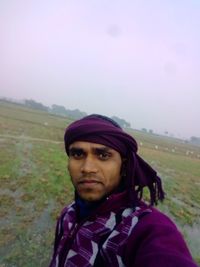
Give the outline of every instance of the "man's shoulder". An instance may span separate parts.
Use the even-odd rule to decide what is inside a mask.
[[[75,202],[73,202],[69,204],[64,207],[61,211],[59,218],[62,218],[66,215],[64,214],[70,213],[74,213],[75,211]]]
[[[126,251],[127,255],[132,255],[132,251],[137,250],[137,254],[135,259],[138,264],[137,266],[155,266],[197,266],[192,263],[192,259],[190,253],[181,233],[174,222],[172,221],[170,217],[164,214],[164,213],[153,207],[148,208],[152,211],[145,214],[139,218],[138,222],[130,234]],[[166,262],[169,260],[169,263]]]
[[[182,239],[182,235],[180,231],[173,220],[167,215],[157,209],[158,208],[152,207],[148,207],[148,209],[147,210],[143,209],[139,215],[138,218],[137,224],[133,230],[132,235],[133,233],[134,239],[137,239],[141,241],[144,236],[146,237],[145,240],[149,238],[149,240],[165,238],[171,238],[171,240],[175,238],[178,240]]]
[[[155,207],[149,206],[143,203],[139,206],[141,211],[139,218],[141,219],[140,221],[140,225],[146,225],[146,224],[150,225],[154,225],[158,226],[158,225],[174,227],[176,228],[176,226],[175,224],[169,216],[165,214],[161,211]]]

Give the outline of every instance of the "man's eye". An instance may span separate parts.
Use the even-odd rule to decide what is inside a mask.
[[[80,153],[74,153],[73,156],[78,158],[82,156],[84,154]]]
[[[99,155],[98,155],[101,160],[105,160],[109,159],[110,155],[110,154],[105,152],[103,153],[99,153]]]
[[[77,159],[79,159],[83,157],[83,153],[81,152],[71,152],[70,155],[70,157]]]

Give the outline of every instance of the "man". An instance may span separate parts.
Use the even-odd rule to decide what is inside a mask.
[[[57,224],[53,256],[49,267],[69,267],[108,266],[157,267],[176,267],[192,267],[197,266],[193,260],[182,236],[168,217],[152,207],[159,200],[163,200],[164,194],[160,179],[155,172],[137,153],[137,143],[132,137],[123,131],[119,125],[108,117],[94,114],[74,122],[67,128],[64,136],[66,153],[69,157],[68,168],[75,191],[75,202],[63,209]],[[141,201],[144,186],[148,188],[150,193],[150,206]]]

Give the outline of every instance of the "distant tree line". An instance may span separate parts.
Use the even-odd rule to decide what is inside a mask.
[[[200,137],[198,137],[192,136],[190,139],[190,143],[194,144],[195,145],[200,145]]]
[[[152,129],[149,129],[149,130],[145,128],[142,128],[141,130],[146,133],[154,134],[152,133],[154,133]]]
[[[50,107],[43,105],[43,104],[31,99],[32,100],[24,100],[24,105],[31,108],[35,109],[49,112],[57,115],[71,117],[69,118],[75,119],[79,119],[87,115],[85,112],[83,112],[78,109],[72,110],[67,109],[63,106],[54,104]]]
[[[65,115],[70,117],[74,119],[79,119],[85,116],[87,116],[87,113],[83,112],[82,113],[79,109],[71,110],[67,109],[63,106],[58,105],[54,104],[53,104],[50,110],[50,112],[51,112],[58,115]],[[110,117],[114,120],[122,127],[124,128],[131,127],[130,123],[129,123],[123,119],[116,117],[118,116],[112,116],[114,117]]]
[[[39,110],[45,111],[49,111],[49,107],[44,105],[41,103],[35,101],[31,99],[29,100],[25,100],[23,101],[25,106],[28,107]]]
[[[130,128],[131,127],[130,123],[126,121],[123,119],[119,118],[116,116],[112,116],[111,118],[115,121],[123,128]]]
[[[72,118],[75,119],[79,119],[87,115],[87,113],[83,112],[78,109],[70,110],[71,109],[66,109],[64,106],[53,104],[49,111],[55,114],[63,116],[67,116]]]
[[[15,103],[21,105],[34,109],[44,111],[58,115],[62,116],[66,116],[71,118],[75,120],[81,118],[88,115],[87,114],[86,112],[83,112],[78,109],[70,110],[71,109],[66,109],[64,106],[60,105],[54,104],[50,107],[43,104],[34,100],[30,99],[26,99],[22,101],[18,102],[14,100],[10,99],[2,98],[3,101]],[[130,123],[123,119],[116,116],[113,116],[112,119],[114,120],[123,128],[131,127]]]

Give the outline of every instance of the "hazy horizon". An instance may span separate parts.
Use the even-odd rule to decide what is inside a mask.
[[[115,115],[131,123],[132,128],[138,129],[145,128],[161,134],[167,131],[176,137],[187,138],[194,136],[200,136],[200,125],[199,121],[200,109],[200,5],[200,1],[146,1],[108,1],[63,1],[15,0],[9,1],[1,0],[0,5],[0,96],[16,99],[32,99],[49,106],[53,104],[63,105],[68,109],[78,109],[87,113],[99,113],[111,116]]]

